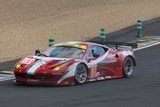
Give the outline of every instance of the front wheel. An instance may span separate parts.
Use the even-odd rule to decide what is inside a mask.
[[[87,69],[85,65],[84,64],[80,64],[79,66],[78,64],[75,74],[75,83],[78,84],[83,84],[87,79]]]
[[[134,65],[133,60],[129,57],[128,56],[124,62],[123,67],[123,77],[128,77],[132,76],[132,74],[134,70]]]

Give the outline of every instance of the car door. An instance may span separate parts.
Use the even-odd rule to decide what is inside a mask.
[[[120,62],[118,57],[120,56],[117,55],[117,51],[113,49],[109,49],[101,46],[92,45],[89,47],[88,58],[89,58],[88,63],[90,67],[89,71],[89,75],[91,79],[97,79],[112,78],[112,77],[121,75],[120,72],[121,74],[120,70],[118,70],[120,67]],[[96,55],[93,55],[92,51],[93,49]],[[95,57],[96,56],[98,57]]]
[[[108,74],[108,76],[114,77],[115,76],[120,76],[121,74],[121,64],[119,59],[119,55],[117,54],[117,50],[111,49],[108,51],[108,54],[105,60],[106,64],[107,62],[106,69],[106,70]]]
[[[89,77],[90,79],[94,79],[100,77],[104,77],[107,71],[106,71],[104,66],[107,66],[103,63],[102,62],[106,59],[108,52],[108,48],[107,48],[100,46],[95,45],[91,45],[90,47],[89,45],[89,49],[87,54],[88,54],[87,56],[89,68]],[[94,53],[93,55],[93,51],[94,49]]]

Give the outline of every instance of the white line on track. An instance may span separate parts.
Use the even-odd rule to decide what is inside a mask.
[[[136,51],[141,50],[146,48],[154,46],[160,44],[160,42],[156,42],[158,43],[153,43],[153,44],[142,47],[141,47],[133,50]]]
[[[142,47],[135,49],[133,50],[136,51],[141,50],[147,48],[160,44],[160,42],[158,42],[156,43]],[[8,78],[1,80],[0,81],[1,82],[11,80],[15,79],[15,77],[10,77],[12,78]]]
[[[0,82],[7,81],[8,80],[12,80],[16,78],[14,77],[9,77],[11,78],[6,78],[2,80],[0,80]]]

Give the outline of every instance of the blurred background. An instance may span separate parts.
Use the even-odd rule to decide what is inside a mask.
[[[154,17],[160,17],[160,0],[0,0],[0,62],[14,59],[22,57],[26,55],[33,54],[35,49],[39,49],[43,50],[48,47],[48,40],[51,36],[55,37],[56,42],[66,41],[71,40],[82,40],[93,37],[97,36],[99,32],[99,28],[103,27],[107,29],[107,32],[112,32],[128,26],[136,23],[137,19],[141,18],[142,20],[146,20],[150,19]]]

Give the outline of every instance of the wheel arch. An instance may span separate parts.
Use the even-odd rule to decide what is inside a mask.
[[[86,65],[84,62],[80,62],[77,66],[77,67],[81,65],[82,66],[86,68],[86,73],[87,75],[85,81],[82,83],[81,82],[77,80],[75,76],[74,77],[75,84],[79,84],[77,85],[83,84],[88,78],[88,73],[89,75],[87,63]],[[75,73],[76,75],[76,70]]]
[[[135,67],[136,65],[136,61],[134,57],[130,55],[129,55],[124,59],[129,58],[131,58],[133,61]]]
[[[87,74],[89,70],[89,69],[87,65],[88,64],[86,64],[83,62],[82,62],[77,65],[83,64],[87,69]]]

